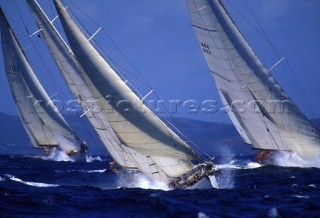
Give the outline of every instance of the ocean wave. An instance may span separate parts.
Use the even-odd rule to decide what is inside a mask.
[[[25,181],[21,180],[21,179],[9,174],[4,175],[7,176],[10,180],[21,183],[27,185],[37,187],[43,188],[44,187],[57,187],[60,185],[55,184],[51,184],[36,182]]]

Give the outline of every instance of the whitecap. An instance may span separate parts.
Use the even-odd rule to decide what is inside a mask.
[[[279,213],[277,208],[274,207],[272,208],[268,211],[268,217],[273,218],[281,217]]]
[[[95,157],[89,156],[86,157],[86,162],[90,163],[94,161],[105,161],[103,160],[102,159],[100,156]]]
[[[24,181],[18,178],[8,174],[5,175],[10,179],[10,180],[21,183],[26,185],[38,187],[57,187],[60,186],[55,184],[51,184],[36,182]]]
[[[307,195],[292,195],[292,197],[304,199],[308,199],[311,198]]]
[[[210,216],[202,212],[199,212],[197,217],[200,218],[210,218]]]
[[[106,171],[106,169],[101,169],[99,170],[78,170],[78,172],[91,173],[105,173]]]

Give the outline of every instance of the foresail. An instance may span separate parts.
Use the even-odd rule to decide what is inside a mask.
[[[50,99],[36,77],[27,60],[19,44],[2,11],[1,12],[1,40],[5,65],[5,69],[12,94],[21,119],[33,145],[37,147],[46,147],[59,146],[64,142],[64,146],[70,149],[74,148],[76,137],[71,131],[68,125],[52,103]]]
[[[74,54],[84,71],[83,76],[84,80],[93,94],[100,104],[104,106],[102,111],[117,135],[124,144],[134,150],[147,155],[173,158],[179,160],[197,159],[197,156],[188,145],[187,145],[143,104],[140,100],[120,78],[100,55],[90,43],[90,42],[83,34],[63,7],[59,1],[55,1],[56,8],[71,47]],[[98,98],[103,95],[105,98]]]
[[[193,26],[203,53],[213,77],[214,77],[222,99],[232,111],[228,112],[238,131],[245,141],[254,147],[259,149],[280,150],[291,150],[306,158],[314,158],[320,151],[319,132],[303,114],[276,82],[270,74],[265,68],[244,39],[224,8],[220,0],[187,0],[187,2]]]

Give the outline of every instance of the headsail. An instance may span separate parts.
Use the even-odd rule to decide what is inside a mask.
[[[60,146],[66,150],[75,149],[76,141],[80,142],[78,138],[72,131],[69,126],[53,104],[34,73],[11,28],[4,14],[1,9],[0,15],[1,33],[1,39],[6,73],[12,94],[21,119],[33,145],[36,147],[51,147]]]
[[[187,4],[189,9],[193,27],[205,58],[211,72],[214,78],[222,100],[227,109],[231,109],[228,113],[232,121],[245,142],[250,144],[255,148],[269,150],[289,150],[297,153],[302,157],[306,159],[314,159],[320,152],[320,133],[311,123],[281,88],[254,53],[241,34],[225,9],[220,0],[187,0]]]

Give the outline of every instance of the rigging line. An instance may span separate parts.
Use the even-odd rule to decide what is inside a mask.
[[[175,126],[178,126],[177,123],[172,115],[169,111],[165,104],[162,102],[160,102],[163,106],[165,110],[165,112],[169,115],[170,119],[174,122],[175,125],[174,125],[170,122],[168,118],[164,117],[161,119],[164,119],[171,126],[182,135],[185,139],[189,141],[204,154],[210,158],[212,158],[207,152],[196,143],[190,139],[177,127]],[[157,99],[160,99],[156,92],[154,92],[154,96],[155,95]],[[161,120],[158,116],[157,118]]]
[[[131,75],[148,88],[152,90],[152,87],[146,80],[129,59],[120,48],[117,44],[107,32],[102,27],[102,32],[108,37],[120,52],[121,54],[133,68],[140,76],[140,78],[139,78],[124,67],[123,66],[119,64],[110,57],[106,55],[100,44],[94,38],[91,43],[93,44],[93,45],[105,59],[110,61],[112,64],[117,70],[117,74],[119,74],[126,80],[127,78],[121,71],[119,67],[116,66],[118,65],[128,73]],[[81,21],[76,17],[72,11],[70,11],[72,14],[75,21],[84,32],[88,35],[89,35],[87,30],[86,29],[81,23]],[[90,19],[94,24],[98,26],[98,23],[94,21],[91,17],[78,7],[71,2],[69,2],[73,5]],[[142,96],[140,92],[130,83],[128,83],[136,94],[138,94],[138,96]]]
[[[97,40],[93,39],[89,40],[93,46],[97,49],[99,53],[105,60],[109,60],[108,64],[110,64],[117,69],[117,74],[121,76],[126,80],[127,78],[116,65],[118,65],[128,73],[131,75],[144,85],[151,89],[152,89],[150,85],[146,84],[147,83],[143,81],[144,79],[141,75],[142,80],[114,60],[106,54],[102,47]],[[82,25],[81,21],[75,15],[72,10],[69,10],[70,13],[74,20],[81,30],[86,35],[90,38],[90,36],[89,32],[86,28],[86,27]],[[108,33],[102,27],[102,32],[107,35],[107,36],[112,42],[120,52],[124,57],[126,55],[121,51],[120,47],[119,47]],[[98,25],[91,17],[78,7],[76,6],[71,2],[70,3],[72,4],[79,10],[84,14],[96,25]],[[130,84],[133,89],[141,96],[141,94],[136,90],[132,84]],[[124,58],[128,59],[127,57]]]
[[[152,89],[151,85],[148,82],[143,76],[140,72],[125,54],[120,47],[111,36],[104,28],[102,28],[102,32],[109,38],[114,45],[119,51],[120,53],[126,60],[136,72],[140,77],[140,79],[135,76],[137,75],[131,74],[136,77],[137,81],[138,80],[147,87],[147,88]],[[80,11],[92,22],[99,27],[100,25],[94,20],[83,10],[69,0],[66,0],[69,2]],[[80,23],[81,23],[78,19],[76,20]],[[72,16],[75,18],[76,18],[76,16]]]
[[[37,52],[36,53],[40,58],[40,62],[41,60],[42,65],[49,74],[53,81],[54,81],[54,86],[60,91],[59,95],[60,94],[67,100],[68,98],[60,86],[56,79],[53,75],[51,71],[48,67],[46,63],[43,58],[43,57],[40,53],[39,49],[30,37],[29,36],[29,40],[27,41],[31,42],[32,46],[36,49],[33,50]],[[21,14],[20,17],[22,20],[21,20],[27,30],[27,26],[26,23],[24,19],[22,19]],[[46,78],[49,78],[46,75],[48,74],[44,74]],[[24,2],[24,3],[26,7],[26,2]],[[30,12],[31,14],[30,10],[26,10]],[[45,83],[48,84],[48,82]]]
[[[294,85],[297,89],[300,96],[308,108],[308,109],[315,117],[315,113],[310,102],[307,97],[296,77],[288,61],[286,59],[285,63],[286,62],[289,68],[289,72],[285,67],[285,70],[290,77],[290,78]],[[273,44],[264,30],[261,24],[255,15],[253,11],[249,5],[246,0],[244,0],[245,3],[250,12],[258,26],[259,26],[260,32],[261,32],[263,37],[271,47],[279,59],[280,57],[281,59],[281,55],[280,53],[276,48],[274,44]]]
[[[20,14],[22,14],[15,0],[13,1],[15,5],[15,6],[17,9],[20,19],[21,20],[23,21],[22,15]],[[26,26],[24,24],[25,29],[29,36],[29,32]]]
[[[202,152],[210,159],[214,158],[206,152],[205,152],[203,148],[202,148],[189,138],[186,136],[185,136],[183,132],[182,132],[167,119],[165,118],[168,123],[179,133],[184,137],[195,146]]]
[[[298,91],[301,96],[300,96],[310,112],[311,112],[314,117],[316,117],[316,114],[307,96],[303,90],[295,75],[295,74],[291,73],[293,74],[289,74],[289,76],[292,82],[295,84],[296,88],[298,88]],[[283,67],[287,72],[286,64],[290,72],[294,72],[293,71],[291,67],[291,66],[288,61],[285,61],[285,65],[284,64]],[[296,80],[296,84],[294,83]]]

